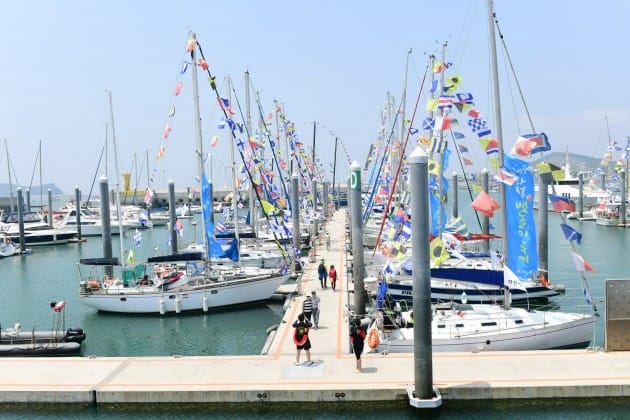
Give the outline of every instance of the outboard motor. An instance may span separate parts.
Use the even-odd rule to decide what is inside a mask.
[[[64,341],[69,342],[73,342],[80,343],[86,338],[86,334],[84,332],[82,328],[69,328],[66,332]]]
[[[402,310],[399,302],[397,301],[396,300],[394,307],[394,318],[395,322],[398,327],[402,327],[403,325],[402,314]]]

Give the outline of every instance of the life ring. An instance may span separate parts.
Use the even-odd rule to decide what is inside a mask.
[[[305,344],[308,339],[308,334],[309,328],[305,326],[305,330],[300,341],[298,338],[298,328],[294,329],[293,341],[297,346],[301,346],[305,345]]]
[[[373,349],[376,349],[380,343],[380,337],[377,328],[372,328],[368,330],[367,340],[368,346]]]

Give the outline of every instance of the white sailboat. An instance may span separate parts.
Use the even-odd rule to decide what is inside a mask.
[[[588,314],[530,310],[519,308],[506,309],[496,305],[462,304],[445,304],[433,306],[431,327],[432,345],[433,352],[445,352],[514,351],[580,348],[587,347],[591,340],[596,318]],[[414,352],[414,332],[412,320],[412,312],[400,312],[399,324],[390,329],[378,328],[378,322],[384,322],[376,319],[368,331],[368,336],[373,337],[368,342],[369,350],[384,353]]]
[[[79,272],[81,277],[80,296],[82,303],[99,311],[127,313],[158,314],[177,313],[188,311],[206,311],[217,308],[263,301],[269,299],[288,278],[288,274],[280,270],[264,269],[249,270],[242,268],[212,266],[202,253],[185,253],[149,258],[148,264],[154,265],[152,272],[143,265],[127,268],[123,267],[121,276],[115,277],[105,274],[107,269],[120,265],[119,260],[102,258],[82,259],[79,264]],[[191,66],[197,142],[197,155],[200,179],[204,179],[203,172],[201,130],[198,98],[197,69],[195,65]],[[195,54],[197,47],[195,35],[191,33],[188,45],[193,45],[191,52],[191,62],[196,63]],[[202,230],[206,239],[204,217]],[[88,267],[85,272],[80,267]]]

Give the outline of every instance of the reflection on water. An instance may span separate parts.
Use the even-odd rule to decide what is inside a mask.
[[[180,314],[176,316],[152,316],[91,313],[84,317],[84,329],[90,333],[83,346],[83,355],[112,356],[126,356],[215,355],[231,354],[236,355],[257,354],[263,346],[266,339],[265,330],[280,321],[276,310],[271,309],[274,305],[260,304],[260,305],[226,309],[219,312]]]
[[[410,407],[406,401],[387,403],[329,403],[321,402],[313,403],[271,404],[267,403],[223,405],[204,404],[182,405],[173,404],[163,405],[151,405],[139,404],[120,406],[113,405],[93,407],[78,407],[74,405],[3,405],[0,414],[0,420],[21,418],[36,419],[42,418],[63,420],[68,419],[166,419],[170,420],[187,419],[224,419],[247,418],[290,419],[304,418],[313,419],[417,419],[463,420],[461,419],[479,420],[512,418],[527,420],[531,419],[543,420],[569,419],[574,420],[627,419],[630,408],[630,399],[598,399],[590,401],[586,400],[551,399],[500,401],[444,401],[443,406],[436,409],[420,410]]]

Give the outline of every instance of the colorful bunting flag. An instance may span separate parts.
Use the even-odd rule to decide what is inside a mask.
[[[555,212],[575,212],[576,208],[575,206],[575,202],[569,198],[552,194],[548,194],[550,200],[553,208]]]
[[[570,241],[576,240],[577,244],[580,244],[582,239],[582,234],[572,227],[564,223],[561,223],[561,227],[564,235],[567,240]]]
[[[489,217],[492,217],[495,211],[501,207],[487,192],[481,191],[475,200],[469,205],[474,209]]]
[[[551,184],[555,181],[559,181],[565,178],[565,171],[560,167],[551,163],[547,162],[541,162],[535,166],[542,181],[547,184]]]
[[[594,271],[590,263],[586,260],[580,255],[574,252],[572,252],[573,259],[576,270],[581,272],[590,271]]]
[[[174,93],[174,96],[177,96],[181,94],[183,87],[183,85],[181,81],[179,81],[176,86]]]
[[[444,243],[441,238],[437,235],[430,243],[430,256],[431,266],[435,268],[441,266],[443,262],[447,261],[450,257],[450,255],[446,249]]]

